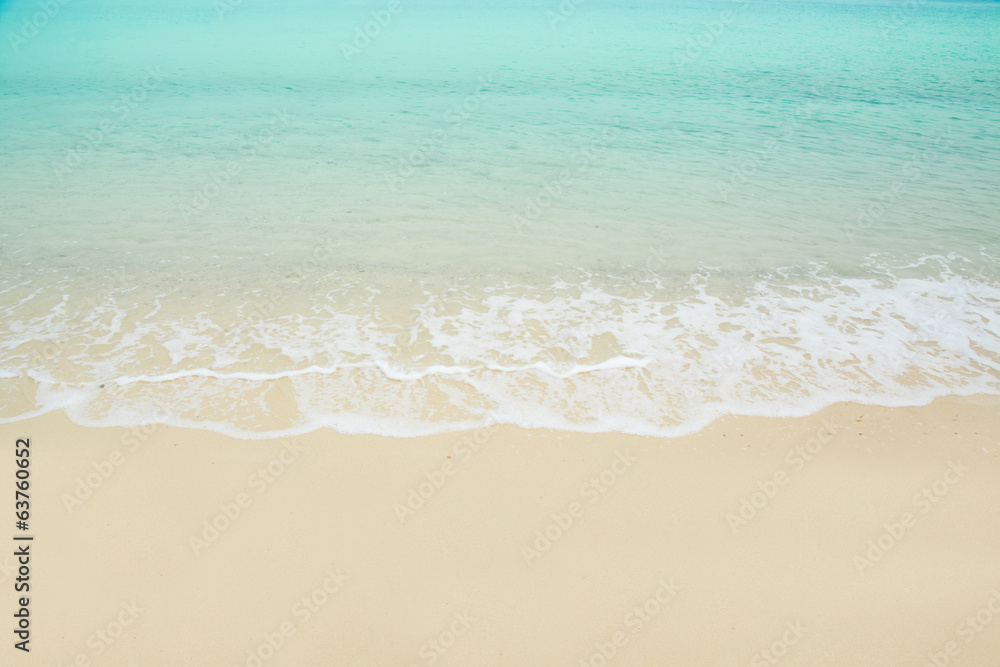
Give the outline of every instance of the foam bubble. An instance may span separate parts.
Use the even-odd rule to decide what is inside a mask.
[[[188,313],[175,295],[112,295],[98,310],[74,311],[73,301],[33,289],[42,309],[23,299],[1,309],[9,330],[0,335],[0,378],[30,377],[38,386],[35,403],[4,419],[11,421],[58,409],[82,425],[131,427],[154,422],[209,429],[245,439],[291,435],[325,427],[343,432],[406,436],[474,428],[497,420],[525,427],[672,436],[696,430],[722,414],[789,416],[807,414],[836,401],[917,406],[945,394],[1000,393],[1000,285],[950,270],[956,259],[929,258],[914,268],[873,263],[863,276],[843,277],[821,266],[750,277],[705,270],[680,281],[658,276],[632,280],[586,275],[529,285],[503,279],[436,293],[419,285],[407,297],[382,289],[316,289],[317,296],[265,316],[247,317],[252,304],[221,301]]]

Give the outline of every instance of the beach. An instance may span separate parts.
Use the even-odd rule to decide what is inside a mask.
[[[237,441],[209,432],[164,426],[132,429],[84,429],[56,414],[6,427],[5,436],[30,437],[35,505],[32,529],[32,653],[16,664],[188,664],[241,665],[361,664],[596,665],[700,664],[729,665],[924,665],[936,655],[954,665],[988,665],[1000,648],[1000,572],[996,566],[1000,417],[996,397],[942,398],[925,407],[892,409],[841,403],[796,420],[727,416],[693,435],[674,439],[522,429],[510,426],[410,439],[340,435],[323,429],[289,440]],[[5,480],[14,473],[8,456],[0,469]]]
[[[993,2],[632,1],[174,0],[153,6],[143,0],[9,0],[0,2],[0,435],[0,494],[8,529],[0,558],[0,611],[9,621],[0,664],[81,666],[612,665],[995,667],[1000,645],[1000,279],[1000,4]]]

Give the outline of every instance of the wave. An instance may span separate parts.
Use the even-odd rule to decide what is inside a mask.
[[[0,337],[0,389],[5,397],[0,422],[12,422],[60,409],[82,425],[133,427],[155,423],[208,429],[239,438],[276,437],[328,427],[346,433],[412,436],[507,423],[524,427],[669,436],[693,432],[721,415],[799,416],[840,401],[887,405],[919,405],[946,394],[1000,393],[1000,284],[988,278],[960,274],[955,258],[932,257],[904,267],[872,262],[862,276],[840,276],[824,265],[748,275],[709,269],[680,278],[641,272],[622,276],[588,275],[528,283],[508,280],[451,281],[445,290],[414,282],[409,292],[392,291],[379,281],[317,284],[295,301],[264,298],[274,308],[260,309],[260,291],[187,306],[177,294],[138,294],[131,288],[93,300],[71,298],[65,285],[31,286],[33,299],[15,299],[0,312],[10,326]]]

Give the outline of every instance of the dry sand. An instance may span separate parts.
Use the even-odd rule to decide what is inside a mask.
[[[3,665],[660,665],[920,665],[996,666],[1000,660],[1000,398],[944,398],[924,407],[889,409],[843,403],[799,419],[726,417],[694,436],[672,439],[523,430],[513,427],[408,440],[317,432],[288,441],[238,441],[207,432],[159,426],[133,430],[80,428],[58,413],[1,427],[8,453],[0,461],[9,524],[5,541],[13,546],[14,442],[20,436],[31,440],[30,654],[13,648],[15,558],[0,557],[6,644],[0,651]]]

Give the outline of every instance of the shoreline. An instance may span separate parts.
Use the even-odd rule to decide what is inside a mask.
[[[895,406],[921,404],[943,394],[1000,393],[1000,355],[995,334],[1000,284],[963,279],[929,256],[923,266],[940,270],[937,279],[913,277],[911,267],[895,277],[838,279],[812,268],[768,282],[746,272],[737,282],[700,273],[677,285],[653,275],[645,281],[570,282],[539,286],[467,284],[456,279],[435,292],[412,281],[401,290],[362,289],[370,278],[355,278],[330,292],[312,283],[300,293],[286,284],[278,294],[244,285],[231,294],[205,285],[181,298],[183,290],[161,300],[157,280],[137,289],[118,282],[101,298],[82,299],[71,285],[28,294],[36,286],[29,280],[4,311],[12,325],[0,361],[0,420],[62,408],[76,423],[93,426],[161,422],[249,439],[275,437],[327,427],[341,432],[407,436],[472,428],[491,420],[524,427],[675,437],[693,432],[723,413],[801,416],[841,400]]]
[[[120,430],[126,433],[122,438],[147,438],[148,434],[163,427],[208,433],[238,442],[253,442],[298,439],[317,432],[352,438],[365,437],[405,440],[454,436],[483,429],[509,428],[527,432],[538,431],[552,431],[582,436],[619,436],[673,440],[693,436],[722,419],[803,419],[838,405],[850,404],[862,407],[892,409],[924,408],[940,400],[983,401],[997,400],[1000,405],[1000,394],[971,389],[966,391],[941,394],[932,390],[909,397],[874,396],[864,400],[853,397],[819,397],[791,408],[786,406],[769,409],[764,407],[707,409],[706,414],[691,422],[678,424],[660,433],[645,429],[629,430],[606,430],[587,424],[528,425],[495,419],[501,411],[491,410],[482,420],[440,424],[415,422],[397,423],[380,431],[358,430],[345,430],[328,423],[312,423],[263,432],[238,430],[230,426],[211,422],[178,423],[169,421],[169,415],[162,407],[157,409],[155,418],[168,420],[127,425],[78,423],[66,412],[79,406],[41,408],[4,419],[0,413],[0,428],[15,428],[20,423],[64,417],[77,427],[89,430]],[[38,391],[25,391],[23,376],[5,378],[21,384],[9,390],[7,398],[21,399],[12,405],[21,409]],[[352,414],[347,416],[342,426],[353,427],[365,418]],[[375,371],[366,368],[352,368],[369,381]],[[279,376],[264,381],[276,383],[287,378]],[[182,377],[205,377],[197,372]],[[148,381],[141,378],[127,385],[138,384]],[[278,415],[279,421],[288,419],[288,414]],[[288,393],[287,387],[277,387],[280,392]],[[234,379],[214,376],[210,376],[214,379]],[[281,408],[290,408],[287,400]],[[441,430],[429,430],[437,426]]]
[[[921,407],[889,408],[840,403],[800,418],[722,417],[693,435],[667,438],[522,429],[511,426],[403,439],[316,431],[290,439],[236,440],[207,431],[161,426],[133,429],[79,427],[59,412],[0,426],[6,440],[31,437],[33,490],[32,649],[17,664],[177,664],[273,665],[322,664],[646,664],[669,657],[678,664],[765,664],[802,665],[923,665],[939,652],[959,664],[985,664],[1000,646],[1000,575],[996,507],[1000,506],[1000,397],[946,397]],[[0,474],[13,480],[13,457],[3,458]]]

